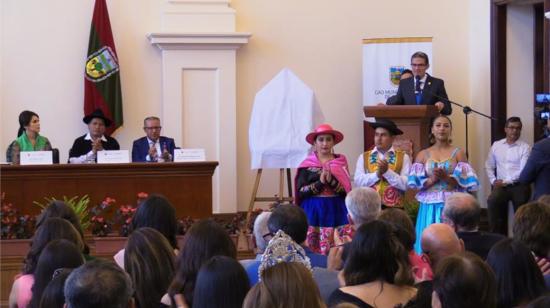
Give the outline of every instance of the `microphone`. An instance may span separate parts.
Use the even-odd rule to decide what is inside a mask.
[[[421,88],[420,87],[420,81],[421,77],[418,75],[416,75],[415,78],[415,94],[418,94],[422,92]]]

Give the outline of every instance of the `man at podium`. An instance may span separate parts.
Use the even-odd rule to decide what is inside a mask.
[[[452,108],[448,100],[448,97],[445,89],[443,80],[433,77],[426,73],[429,66],[429,60],[427,55],[423,52],[415,52],[411,57],[411,67],[413,74],[412,78],[402,79],[399,84],[398,90],[396,95],[389,98],[386,103],[388,105],[435,105],[441,114],[448,115],[452,114]]]

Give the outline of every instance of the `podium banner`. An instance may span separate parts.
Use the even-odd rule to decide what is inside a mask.
[[[410,59],[413,54],[418,51],[422,51],[428,55],[430,62],[430,68],[426,71],[431,74],[432,64],[432,37],[410,37],[406,38],[387,38],[363,39],[363,106],[370,106],[386,102],[387,98],[397,93],[401,72],[405,69],[410,69]]]

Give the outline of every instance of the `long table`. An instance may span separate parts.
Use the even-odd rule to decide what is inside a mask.
[[[58,198],[88,195],[91,200],[90,206],[98,204],[107,197],[115,198],[117,205],[130,204],[135,204],[137,193],[141,192],[162,194],[167,197],[176,208],[176,213],[179,218],[189,216],[196,218],[208,217],[212,215],[212,176],[219,162],[167,163],[95,164],[78,164],[42,165],[25,166],[5,165],[0,165],[0,190],[5,193],[5,201],[13,204],[23,214],[37,214],[41,209],[32,202],[37,201],[44,204],[44,197],[54,197]]]

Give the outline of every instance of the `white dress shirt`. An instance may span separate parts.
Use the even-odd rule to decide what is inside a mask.
[[[89,152],[85,154],[78,157],[70,157],[69,159],[69,163],[74,164],[91,163],[95,163],[96,156],[97,155],[93,153],[93,150],[90,150]],[[90,133],[87,133],[84,139],[84,140],[88,140],[92,143],[92,139]],[[104,142],[107,142],[107,140],[103,134],[100,139]]]
[[[495,180],[501,180],[506,184],[512,184],[518,181],[519,176],[527,161],[530,151],[530,146],[526,143],[520,140],[518,140],[512,144],[508,144],[505,138],[494,142],[489,152],[485,165],[486,172],[491,184],[493,184]],[[496,170],[496,177],[495,174],[495,168]]]
[[[156,149],[157,153],[156,159],[153,158],[152,159],[148,153],[145,160],[149,162],[152,161],[163,162],[164,160],[162,156],[162,152],[163,153],[161,148],[160,141],[159,143],[160,138],[156,140],[156,142],[148,138],[147,139],[149,146],[149,148],[154,145]]]
[[[407,180],[410,169],[411,163],[410,157],[406,154],[404,154],[402,168],[399,174],[389,168],[382,176],[387,180],[390,185],[402,191],[407,190]],[[377,172],[369,173],[365,171],[364,157],[364,153],[359,156],[357,162],[354,177],[354,183],[356,187],[370,187],[376,184],[380,179],[378,176]],[[390,152],[395,152],[394,148],[392,147],[385,153],[380,152],[376,147],[372,151],[378,153],[378,159],[386,159]]]

